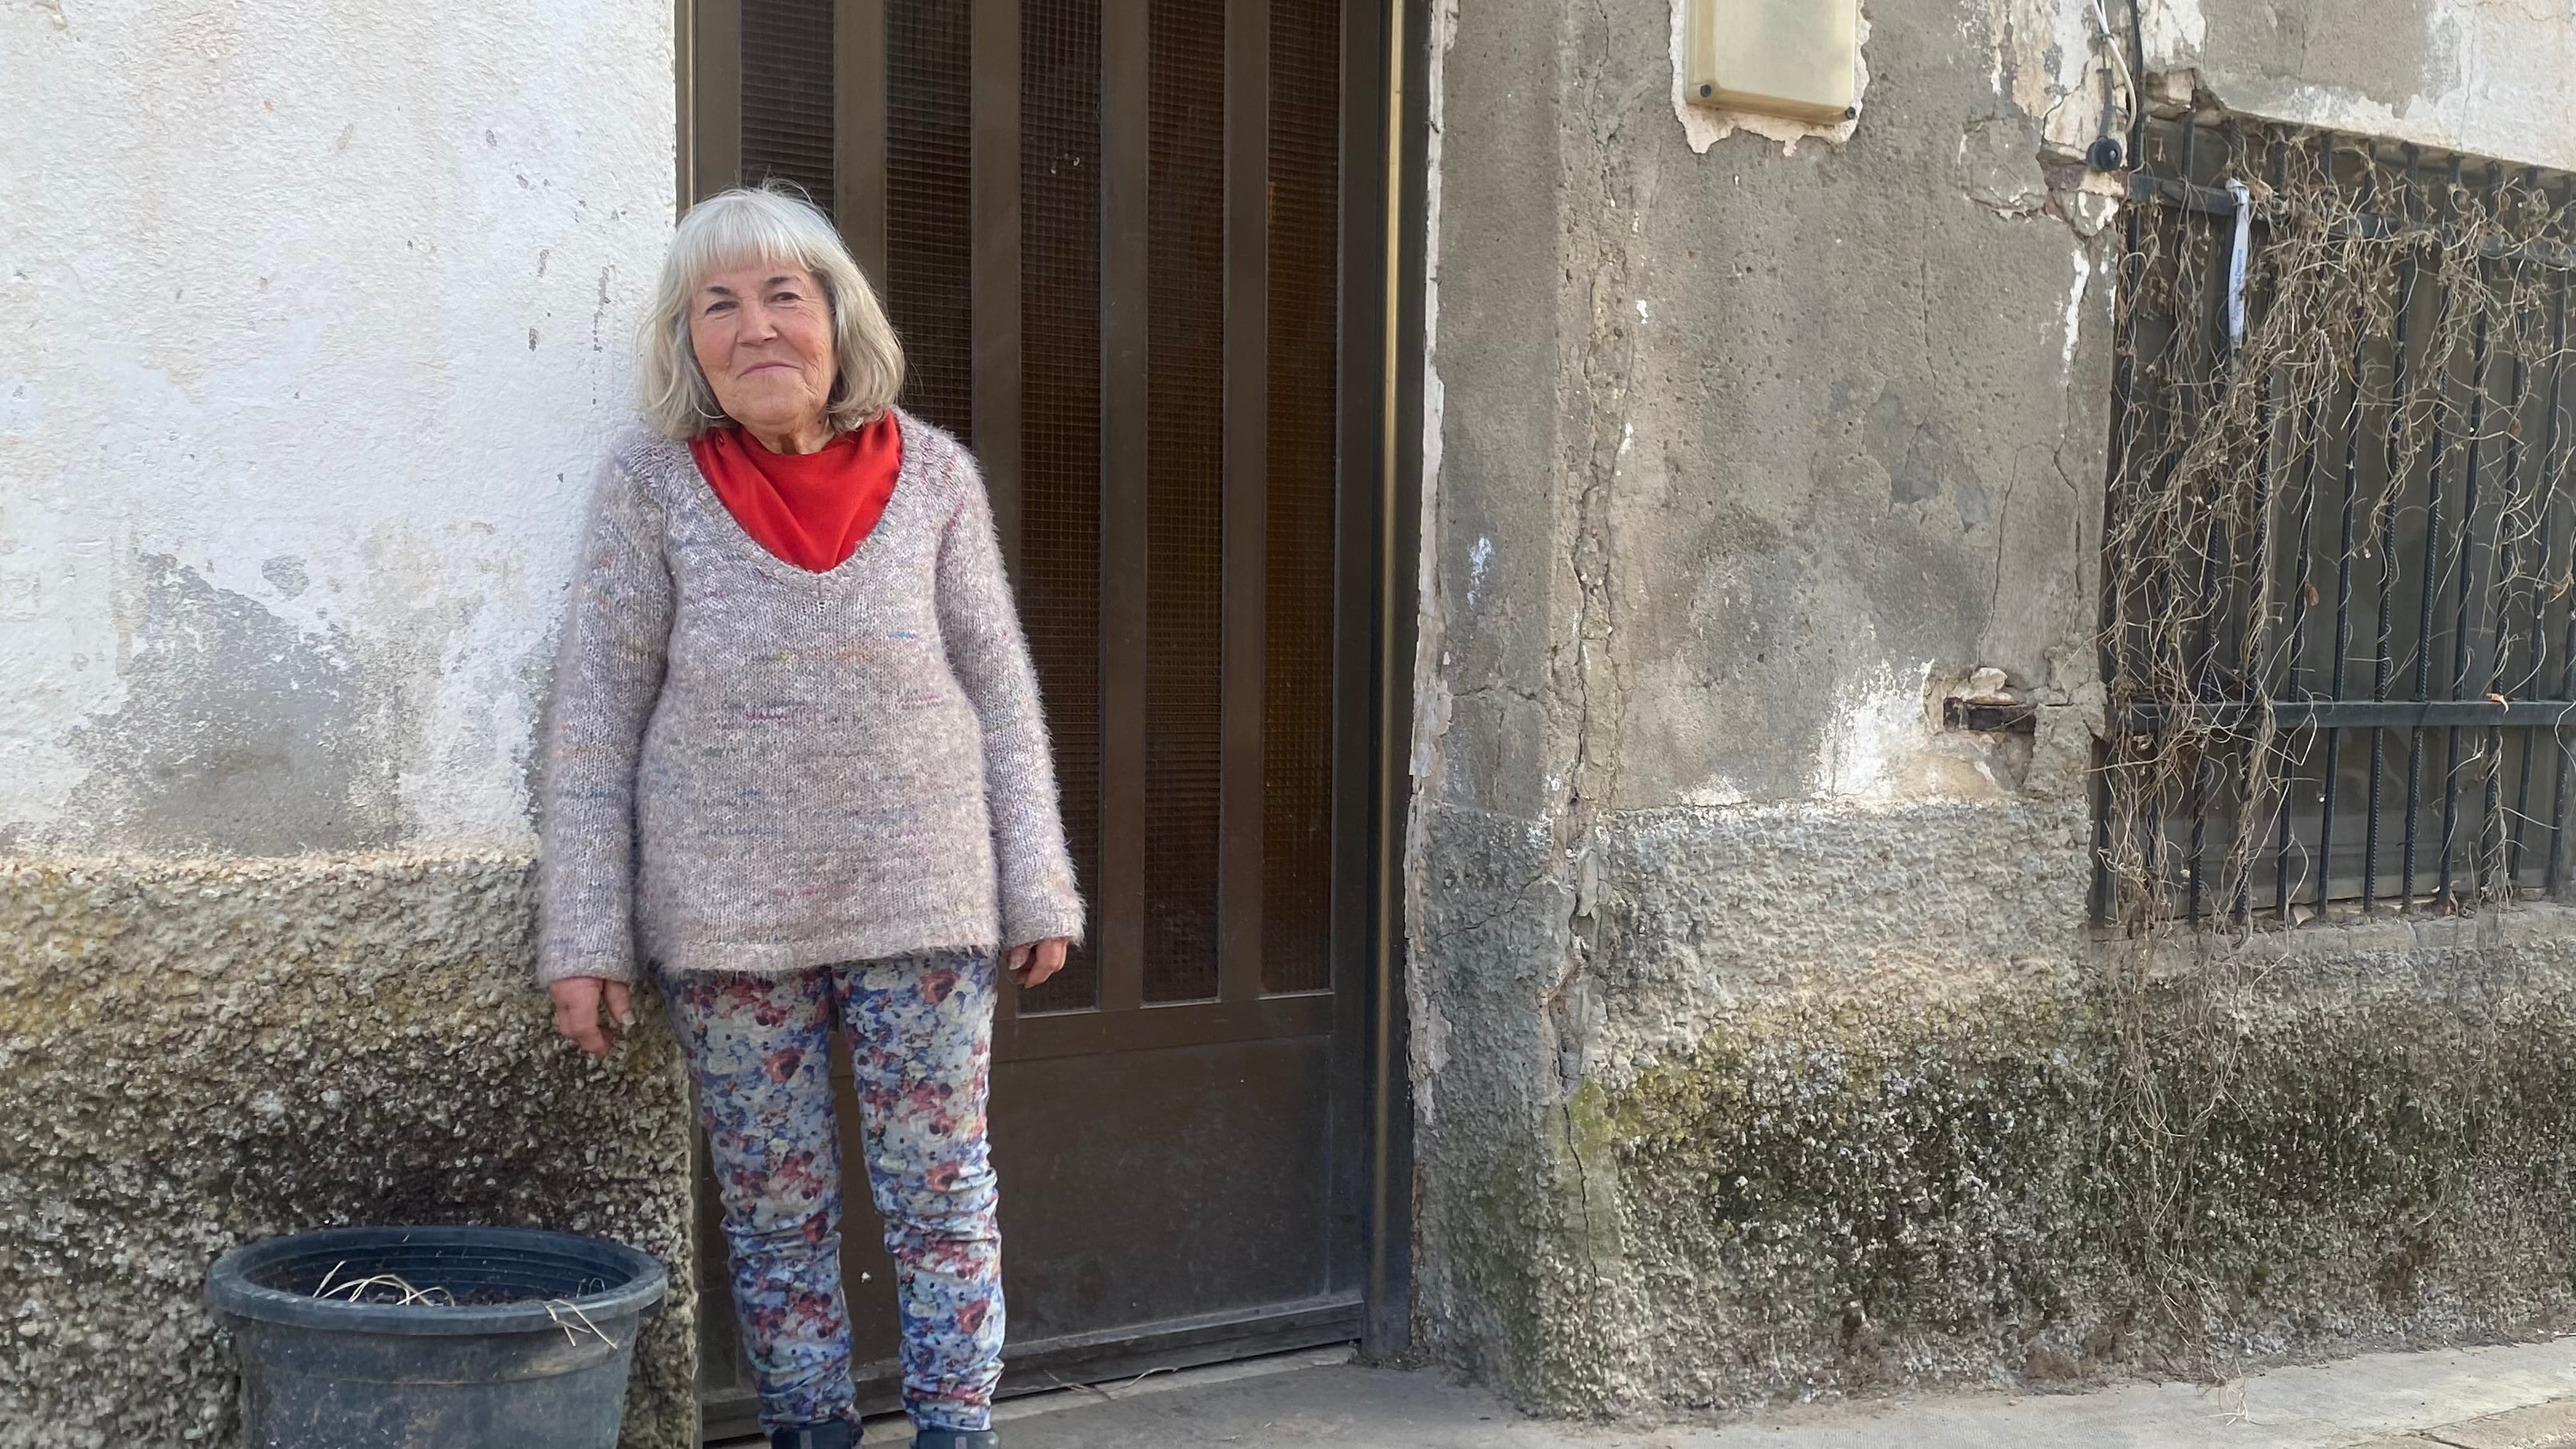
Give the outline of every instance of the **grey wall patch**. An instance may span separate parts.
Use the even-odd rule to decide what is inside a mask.
[[[262,577],[280,592],[281,596],[290,599],[298,597],[311,586],[307,567],[300,558],[290,555],[280,555],[267,559],[261,566]]]
[[[2455,19],[2437,19],[2431,0],[2283,0],[2260,6],[2213,4],[2202,7],[2208,28],[2199,59],[2203,67],[2227,76],[2243,73],[2300,84],[2340,86],[2402,114],[2425,98],[2440,96],[2460,84],[2465,40]]]
[[[345,636],[315,639],[268,612],[252,599],[217,588],[167,555],[141,558],[140,625],[126,670],[127,702],[117,713],[74,730],[69,743],[93,768],[68,804],[70,817],[88,822],[98,842],[127,848],[271,855],[384,846],[403,834],[392,753],[384,745],[378,700],[353,663]]]

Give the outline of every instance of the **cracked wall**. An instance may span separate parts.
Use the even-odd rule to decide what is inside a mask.
[[[529,975],[532,741],[585,493],[603,442],[631,416],[628,335],[673,217],[672,12],[615,0],[413,6],[40,2],[0,8],[0,502],[0,1080],[0,1446],[235,1442],[228,1344],[201,1304],[206,1265],[244,1239],[346,1221],[510,1221],[613,1234],[665,1258],[677,1293],[643,1344],[627,1433],[633,1445],[694,1443],[695,1319],[684,1085],[665,1038],[651,1032],[603,1069],[554,1039]]]
[[[1435,10],[1431,326],[1409,918],[1420,1197],[1417,1323],[1424,1343],[1530,1405],[1584,1411],[1705,1408],[1933,1383],[2068,1382],[2128,1370],[2188,1371],[2195,1342],[2258,1358],[2524,1332],[2571,1319],[2563,1182],[2565,1129],[2547,1070],[2497,1055],[2496,1042],[2563,1053],[2576,982],[2565,917],[2537,911],[2399,939],[2341,928],[2256,944],[2283,957],[2228,1004],[2250,1043],[2229,1156],[2187,1184],[2211,1283],[2187,1332],[2115,1263],[2121,1220],[2101,1176],[2114,1047],[2088,915],[2093,658],[2117,187],[2078,160],[2127,91],[2127,64],[2089,3],[1869,3],[1863,114],[1845,133],[1775,137],[1675,118],[1668,0],[1504,1]],[[2189,1034],[2208,1004],[2169,982],[2146,1007],[2154,1081],[2190,1091]],[[1944,731],[1940,702],[1997,684],[2040,707],[2035,737]],[[2187,42],[2217,76],[2235,31],[2149,13],[2154,91]]]

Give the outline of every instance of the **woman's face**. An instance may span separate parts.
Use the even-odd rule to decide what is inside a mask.
[[[799,449],[818,446],[835,377],[832,319],[822,289],[809,271],[799,265],[771,263],[741,267],[709,276],[692,299],[690,336],[695,355],[724,412],[778,451],[782,440]]]

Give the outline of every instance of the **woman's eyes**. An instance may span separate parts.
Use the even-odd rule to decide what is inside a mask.
[[[774,307],[790,307],[803,305],[806,300],[804,294],[794,291],[783,290],[771,294],[764,299],[766,305]],[[739,303],[733,298],[718,298],[707,302],[701,315],[712,316],[738,310]]]

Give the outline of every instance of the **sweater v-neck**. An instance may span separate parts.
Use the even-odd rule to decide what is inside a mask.
[[[777,577],[818,584],[836,585],[858,575],[860,565],[896,521],[897,508],[906,506],[919,488],[907,487],[924,455],[916,444],[924,430],[920,422],[902,409],[890,409],[898,424],[896,475],[881,515],[844,560],[829,570],[808,570],[773,553],[742,524],[701,471],[692,450],[684,444],[675,448],[675,466],[685,474],[684,494],[702,514],[710,515],[719,535],[727,540],[727,546],[763,571]]]

